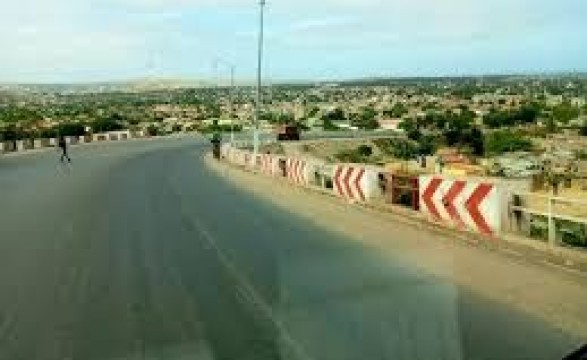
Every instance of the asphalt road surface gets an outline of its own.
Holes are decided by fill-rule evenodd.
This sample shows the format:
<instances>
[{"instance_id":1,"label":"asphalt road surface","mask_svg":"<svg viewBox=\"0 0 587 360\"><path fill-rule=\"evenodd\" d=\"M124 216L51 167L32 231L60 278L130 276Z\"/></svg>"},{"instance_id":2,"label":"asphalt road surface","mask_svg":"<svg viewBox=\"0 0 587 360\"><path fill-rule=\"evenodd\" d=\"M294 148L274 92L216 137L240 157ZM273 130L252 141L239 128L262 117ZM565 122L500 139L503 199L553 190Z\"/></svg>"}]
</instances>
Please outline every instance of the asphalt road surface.
<instances>
[{"instance_id":1,"label":"asphalt road surface","mask_svg":"<svg viewBox=\"0 0 587 360\"><path fill-rule=\"evenodd\" d=\"M476 296L445 281L420 272L408 262L383 256L341 236L311 225L228 184L205 167L201 156L209 145L193 137L94 145L72 148L73 165L59 165L57 152L0 157L0 360L59 360L186 359L253 360L310 359L322 360L443 359L557 359L577 345L579 340L538 321Z\"/></svg>"},{"instance_id":2,"label":"asphalt road surface","mask_svg":"<svg viewBox=\"0 0 587 360\"><path fill-rule=\"evenodd\" d=\"M380 130L376 131L360 130L345 130L331 131L313 130L311 131L305 131L301 133L301 140L339 139L368 138L392 137L399 136L397 132L390 130ZM252 144L253 137L253 133L250 129L243 131L234 133L234 139L237 141L250 141ZM265 130L260 133L260 141L275 141L277 137L275 132ZM230 132L226 132L221 135L227 141L229 141L231 136Z\"/></svg>"}]
</instances>

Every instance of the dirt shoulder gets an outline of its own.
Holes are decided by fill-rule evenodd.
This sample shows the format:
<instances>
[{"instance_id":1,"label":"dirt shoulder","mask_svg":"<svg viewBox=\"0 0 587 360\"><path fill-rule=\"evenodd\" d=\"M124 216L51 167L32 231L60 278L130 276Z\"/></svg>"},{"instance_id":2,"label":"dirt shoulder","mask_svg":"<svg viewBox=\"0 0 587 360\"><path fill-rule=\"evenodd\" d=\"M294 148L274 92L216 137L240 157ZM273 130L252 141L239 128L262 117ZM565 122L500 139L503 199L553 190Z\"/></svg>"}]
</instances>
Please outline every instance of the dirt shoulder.
<instances>
[{"instance_id":1,"label":"dirt shoulder","mask_svg":"<svg viewBox=\"0 0 587 360\"><path fill-rule=\"evenodd\" d=\"M548 323L570 334L587 338L587 278L542 265L535 264L516 257L482 248L467 245L454 239L449 233L442 233L407 218L358 206L354 206L333 197L290 185L283 180L262 176L207 158L206 163L211 169L228 181L249 192L326 229L341 233L383 253L396 256L401 255L402 259L433 275L442 277L479 295L514 308Z\"/></svg>"}]
</instances>

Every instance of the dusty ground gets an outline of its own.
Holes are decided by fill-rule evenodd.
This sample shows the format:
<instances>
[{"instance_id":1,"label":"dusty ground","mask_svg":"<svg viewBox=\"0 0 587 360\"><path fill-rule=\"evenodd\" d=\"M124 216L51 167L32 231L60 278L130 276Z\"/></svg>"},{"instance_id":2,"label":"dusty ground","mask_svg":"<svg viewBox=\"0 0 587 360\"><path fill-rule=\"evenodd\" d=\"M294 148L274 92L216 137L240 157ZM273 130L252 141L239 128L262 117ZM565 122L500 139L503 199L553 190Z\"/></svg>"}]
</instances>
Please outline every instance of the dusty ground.
<instances>
[{"instance_id":1,"label":"dusty ground","mask_svg":"<svg viewBox=\"0 0 587 360\"><path fill-rule=\"evenodd\" d=\"M286 154L291 155L300 155L306 157L310 157L322 160L331 161L336 161L335 155L343 151L356 150L359 146L364 145L370 146L373 151L373 159L379 159L382 155L377 146L374 144L372 139L328 139L324 140L314 140L299 142L283 143L282 145Z\"/></svg>"},{"instance_id":2,"label":"dusty ground","mask_svg":"<svg viewBox=\"0 0 587 360\"><path fill-rule=\"evenodd\" d=\"M587 278L562 272L556 269L529 263L523 260L478 248L466 246L451 240L449 236L441 235L418 224L372 210L350 205L334 198L292 186L282 181L250 173L219 163L207 161L210 166L228 180L249 191L289 211L294 212L319 226L342 233L369 247L375 248L383 254L399 255L431 274L443 277L466 289L486 298L517 309L529 315L543 320L568 333L587 339Z\"/></svg>"}]
</instances>

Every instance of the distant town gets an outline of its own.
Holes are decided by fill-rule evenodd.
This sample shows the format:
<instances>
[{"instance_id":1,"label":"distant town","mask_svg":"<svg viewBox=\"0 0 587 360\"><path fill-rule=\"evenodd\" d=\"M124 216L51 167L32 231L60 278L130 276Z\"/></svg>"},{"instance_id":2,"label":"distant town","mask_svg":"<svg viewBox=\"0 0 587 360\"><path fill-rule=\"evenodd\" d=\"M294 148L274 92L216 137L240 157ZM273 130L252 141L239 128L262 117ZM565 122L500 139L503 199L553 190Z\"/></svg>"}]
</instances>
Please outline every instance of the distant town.
<instances>
[{"instance_id":1,"label":"distant town","mask_svg":"<svg viewBox=\"0 0 587 360\"><path fill-rule=\"evenodd\" d=\"M551 76L498 76L451 78L374 79L327 83L264 86L260 126L269 131L285 124L296 125L305 132L322 131L389 131L398 134L379 149L385 158L346 149L342 154L333 154L343 160L361 162L380 162L386 159L408 160L437 155L436 166L463 173L489 173L496 176L526 177L544 170L545 164L563 177L584 172L587 155L587 75L574 74ZM120 84L66 85L0 85L0 142L8 143L26 139L55 137L59 133L66 136L84 136L89 134L127 129L153 135L192 131L207 132L239 131L253 127L255 119L255 88L247 86L212 86L198 83L163 81L159 83L151 81Z\"/></svg>"}]
</instances>

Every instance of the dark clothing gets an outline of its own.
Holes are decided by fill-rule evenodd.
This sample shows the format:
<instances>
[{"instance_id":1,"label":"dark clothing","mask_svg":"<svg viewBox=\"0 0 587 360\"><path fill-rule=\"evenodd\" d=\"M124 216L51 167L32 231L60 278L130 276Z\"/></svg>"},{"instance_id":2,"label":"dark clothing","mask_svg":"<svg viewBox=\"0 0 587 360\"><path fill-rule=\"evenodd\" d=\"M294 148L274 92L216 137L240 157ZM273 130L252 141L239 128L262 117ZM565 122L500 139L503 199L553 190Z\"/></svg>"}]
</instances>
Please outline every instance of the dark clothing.
<instances>
[{"instance_id":1,"label":"dark clothing","mask_svg":"<svg viewBox=\"0 0 587 360\"><path fill-rule=\"evenodd\" d=\"M61 162L64 162L64 159L67 159L68 162L71 162L71 158L68 156L67 147L61 147L62 151L62 153L60 159Z\"/></svg>"},{"instance_id":2,"label":"dark clothing","mask_svg":"<svg viewBox=\"0 0 587 360\"><path fill-rule=\"evenodd\" d=\"M64 137L60 137L58 140L58 145L60 149L61 147L62 153L60 159L61 163L62 161L63 163L66 158L68 162L71 162L71 158L68 156L67 143Z\"/></svg>"}]
</instances>

